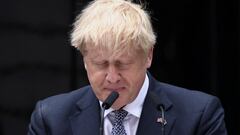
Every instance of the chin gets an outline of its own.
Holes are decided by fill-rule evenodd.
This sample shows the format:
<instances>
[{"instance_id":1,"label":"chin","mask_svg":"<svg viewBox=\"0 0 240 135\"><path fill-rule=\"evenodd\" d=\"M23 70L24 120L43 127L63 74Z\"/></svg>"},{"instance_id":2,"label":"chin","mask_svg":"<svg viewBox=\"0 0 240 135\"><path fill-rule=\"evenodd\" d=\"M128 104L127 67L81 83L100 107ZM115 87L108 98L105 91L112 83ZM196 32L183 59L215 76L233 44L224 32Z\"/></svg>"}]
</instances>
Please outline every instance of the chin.
<instances>
[{"instance_id":1,"label":"chin","mask_svg":"<svg viewBox=\"0 0 240 135\"><path fill-rule=\"evenodd\" d=\"M117 110L123 107L129 103L125 103L127 102L123 99L120 98L116 100L112 107L113 108Z\"/></svg>"}]
</instances>

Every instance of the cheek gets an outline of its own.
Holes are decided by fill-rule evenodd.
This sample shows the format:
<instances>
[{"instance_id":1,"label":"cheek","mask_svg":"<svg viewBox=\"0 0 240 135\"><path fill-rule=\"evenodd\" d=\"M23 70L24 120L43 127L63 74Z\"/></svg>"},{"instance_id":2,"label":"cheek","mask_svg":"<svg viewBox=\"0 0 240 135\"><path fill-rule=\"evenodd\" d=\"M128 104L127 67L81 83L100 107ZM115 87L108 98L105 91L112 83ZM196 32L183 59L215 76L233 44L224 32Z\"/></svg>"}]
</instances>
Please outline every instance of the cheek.
<instances>
[{"instance_id":1,"label":"cheek","mask_svg":"<svg viewBox=\"0 0 240 135\"><path fill-rule=\"evenodd\" d=\"M100 87L98 86L102 84L104 80L104 76L103 73L99 72L87 71L88 77L89 80L91 85L94 87Z\"/></svg>"},{"instance_id":2,"label":"cheek","mask_svg":"<svg viewBox=\"0 0 240 135\"><path fill-rule=\"evenodd\" d=\"M146 74L146 69L142 68L141 69L137 69L135 70L136 72L133 71L130 75L126 76L128 77L126 78L130 86L130 90L131 96L136 96L141 88L143 84Z\"/></svg>"},{"instance_id":3,"label":"cheek","mask_svg":"<svg viewBox=\"0 0 240 135\"><path fill-rule=\"evenodd\" d=\"M130 97L137 95L135 94L139 92L138 91L140 88L142 84L143 80L143 75L139 75L142 73L131 74L134 72L130 73L126 75L125 76L125 77L124 81L125 79L125 84L128 85L128 90L129 96L132 96Z\"/></svg>"},{"instance_id":4,"label":"cheek","mask_svg":"<svg viewBox=\"0 0 240 135\"><path fill-rule=\"evenodd\" d=\"M103 88L104 79L104 75L101 74L103 73L95 72L91 72L87 71L88 73L88 78L92 88L95 94L99 100L104 101L105 98L107 97L108 93L104 92L102 88Z\"/></svg>"}]
</instances>

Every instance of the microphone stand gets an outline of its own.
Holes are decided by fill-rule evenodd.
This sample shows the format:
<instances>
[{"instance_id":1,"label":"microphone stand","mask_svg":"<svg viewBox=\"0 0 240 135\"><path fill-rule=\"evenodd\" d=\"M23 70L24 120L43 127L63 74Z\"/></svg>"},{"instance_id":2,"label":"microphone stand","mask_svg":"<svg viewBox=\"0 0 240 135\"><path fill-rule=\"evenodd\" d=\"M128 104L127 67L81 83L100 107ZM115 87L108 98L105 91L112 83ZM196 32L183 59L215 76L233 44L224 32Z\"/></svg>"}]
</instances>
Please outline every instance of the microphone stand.
<instances>
[{"instance_id":1,"label":"microphone stand","mask_svg":"<svg viewBox=\"0 0 240 135\"><path fill-rule=\"evenodd\" d=\"M165 114L164 107L161 103L158 108L159 111L160 109L162 117L162 121L161 125L162 135L165 135L165 128L164 128L166 123L165 116Z\"/></svg>"},{"instance_id":2,"label":"microphone stand","mask_svg":"<svg viewBox=\"0 0 240 135\"><path fill-rule=\"evenodd\" d=\"M104 135L104 113L106 109L104 108L106 107L102 107L101 110L101 114L100 127L100 135Z\"/></svg>"},{"instance_id":3,"label":"microphone stand","mask_svg":"<svg viewBox=\"0 0 240 135\"><path fill-rule=\"evenodd\" d=\"M104 133L104 114L105 110L109 109L119 96L119 94L117 92L113 91L102 104L100 118L101 118L100 123L99 132L100 130L100 135L103 135Z\"/></svg>"}]
</instances>

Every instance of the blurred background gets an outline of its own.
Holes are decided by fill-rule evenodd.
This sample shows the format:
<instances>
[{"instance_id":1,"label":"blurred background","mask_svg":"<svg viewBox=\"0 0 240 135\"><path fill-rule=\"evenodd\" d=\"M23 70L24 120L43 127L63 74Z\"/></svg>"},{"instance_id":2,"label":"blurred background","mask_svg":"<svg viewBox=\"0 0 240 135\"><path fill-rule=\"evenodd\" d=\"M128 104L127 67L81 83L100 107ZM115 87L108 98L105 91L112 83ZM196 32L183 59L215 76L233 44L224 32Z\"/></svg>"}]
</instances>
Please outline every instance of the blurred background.
<instances>
[{"instance_id":1,"label":"blurred background","mask_svg":"<svg viewBox=\"0 0 240 135\"><path fill-rule=\"evenodd\" d=\"M1 0L0 9L0 135L26 135L31 114L37 101L46 97L65 92L68 92L88 84L88 82L80 54L74 48L70 46L69 36L74 18L90 0ZM146 9L150 12L155 30L158 36L157 43L154 52L153 64L150 70L154 77L161 81L187 88L202 91L219 97L225 110L225 120L229 135L240 135L240 113L238 104L240 97L240 37L240 5L239 0L203 0L199 1L193 0L147 0Z\"/></svg>"}]
</instances>

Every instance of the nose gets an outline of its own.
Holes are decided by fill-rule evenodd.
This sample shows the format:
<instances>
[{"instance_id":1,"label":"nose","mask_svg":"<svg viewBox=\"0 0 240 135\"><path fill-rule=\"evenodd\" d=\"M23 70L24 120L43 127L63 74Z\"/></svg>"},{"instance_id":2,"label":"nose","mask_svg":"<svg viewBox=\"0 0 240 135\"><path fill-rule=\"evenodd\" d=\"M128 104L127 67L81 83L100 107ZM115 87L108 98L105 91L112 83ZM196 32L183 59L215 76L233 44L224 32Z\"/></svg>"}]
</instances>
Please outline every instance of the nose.
<instances>
[{"instance_id":1,"label":"nose","mask_svg":"<svg viewBox=\"0 0 240 135\"><path fill-rule=\"evenodd\" d=\"M109 66L106 76L106 79L108 83L117 83L120 81L121 75L119 71L118 73L118 69L117 71L116 67L113 66Z\"/></svg>"}]
</instances>

